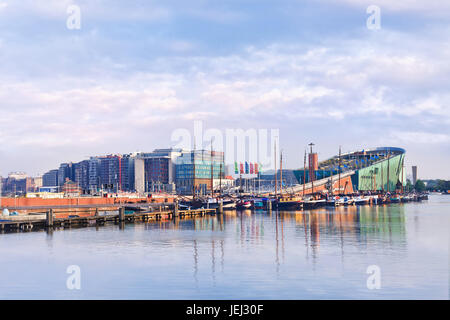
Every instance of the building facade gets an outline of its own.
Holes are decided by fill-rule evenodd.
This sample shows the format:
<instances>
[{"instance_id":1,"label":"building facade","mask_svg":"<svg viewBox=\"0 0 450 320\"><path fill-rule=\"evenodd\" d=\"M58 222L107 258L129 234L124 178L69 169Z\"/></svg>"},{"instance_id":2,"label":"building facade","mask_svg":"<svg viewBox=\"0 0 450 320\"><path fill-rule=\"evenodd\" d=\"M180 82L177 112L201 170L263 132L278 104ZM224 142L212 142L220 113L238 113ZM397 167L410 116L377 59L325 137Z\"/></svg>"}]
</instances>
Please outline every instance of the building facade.
<instances>
[{"instance_id":1,"label":"building facade","mask_svg":"<svg viewBox=\"0 0 450 320\"><path fill-rule=\"evenodd\" d=\"M225 177L224 153L204 150L194 151L185 152L176 160L176 179L177 193L185 195L190 195L194 194L199 195L204 195L210 193L214 184L214 179L224 179Z\"/></svg>"},{"instance_id":2,"label":"building facade","mask_svg":"<svg viewBox=\"0 0 450 320\"><path fill-rule=\"evenodd\" d=\"M53 187L58 186L58 172L59 172L56 168L55 170L51 170L44 174L42 178L42 186L45 187Z\"/></svg>"},{"instance_id":3,"label":"building facade","mask_svg":"<svg viewBox=\"0 0 450 320\"><path fill-rule=\"evenodd\" d=\"M121 155L107 155L109 156L99 157L100 164L99 167L99 175L100 187L103 191L112 192L117 192L121 190L122 182L122 159Z\"/></svg>"},{"instance_id":4,"label":"building facade","mask_svg":"<svg viewBox=\"0 0 450 320\"><path fill-rule=\"evenodd\" d=\"M134 173L135 183L134 187L137 192L141 194L148 192L167 192L171 193L175 192L176 160L183 154L183 150L179 149L157 149L150 153L140 153L136 155L134 163L135 167Z\"/></svg>"},{"instance_id":5,"label":"building facade","mask_svg":"<svg viewBox=\"0 0 450 320\"><path fill-rule=\"evenodd\" d=\"M72 181L74 181L74 165L71 163L62 163L59 168L58 171L58 186L62 186L65 182L67 178Z\"/></svg>"},{"instance_id":6,"label":"building facade","mask_svg":"<svg viewBox=\"0 0 450 320\"><path fill-rule=\"evenodd\" d=\"M85 160L74 164L74 181L79 187L81 191L81 193L85 194L89 193L89 160Z\"/></svg>"},{"instance_id":7,"label":"building facade","mask_svg":"<svg viewBox=\"0 0 450 320\"><path fill-rule=\"evenodd\" d=\"M339 172L342 175L349 175L351 178L351 190L365 192L394 192L401 189L406 185L406 172L404 168L405 150L401 148L391 147L380 147L378 148L345 153L331 158L318 163L317 170L313 170L313 179L310 179L311 174L309 169L304 169L294 170L295 175L300 184L307 183L318 180L321 183L326 183L330 184L335 182L339 176ZM340 184L341 189L333 192L344 193L343 184Z\"/></svg>"}]
</instances>

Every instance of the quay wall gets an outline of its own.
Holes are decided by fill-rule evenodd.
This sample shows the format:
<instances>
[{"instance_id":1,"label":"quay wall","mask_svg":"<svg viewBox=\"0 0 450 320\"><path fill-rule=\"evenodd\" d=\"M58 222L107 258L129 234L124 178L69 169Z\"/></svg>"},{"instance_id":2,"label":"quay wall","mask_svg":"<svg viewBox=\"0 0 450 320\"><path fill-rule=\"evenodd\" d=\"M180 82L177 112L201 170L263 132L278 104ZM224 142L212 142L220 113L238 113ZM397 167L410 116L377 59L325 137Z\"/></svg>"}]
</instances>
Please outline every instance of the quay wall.
<instances>
[{"instance_id":1,"label":"quay wall","mask_svg":"<svg viewBox=\"0 0 450 320\"><path fill-rule=\"evenodd\" d=\"M0 207L4 208L25 207L34 207L57 206L81 206L92 205L96 206L101 205L110 205L128 203L173 203L174 196L161 197L147 198L144 197L140 198L116 197L112 198L92 197L85 197L69 198L55 199L33 198L8 198L4 197L0 198Z\"/></svg>"}]
</instances>

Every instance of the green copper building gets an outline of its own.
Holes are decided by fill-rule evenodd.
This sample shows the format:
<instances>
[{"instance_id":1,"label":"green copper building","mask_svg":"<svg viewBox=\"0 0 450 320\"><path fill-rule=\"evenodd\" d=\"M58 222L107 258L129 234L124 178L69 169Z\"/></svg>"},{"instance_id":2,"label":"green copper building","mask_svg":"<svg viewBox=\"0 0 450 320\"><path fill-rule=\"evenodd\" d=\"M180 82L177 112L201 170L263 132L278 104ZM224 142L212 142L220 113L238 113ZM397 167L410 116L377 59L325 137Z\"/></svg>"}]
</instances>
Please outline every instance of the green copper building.
<instances>
[{"instance_id":1,"label":"green copper building","mask_svg":"<svg viewBox=\"0 0 450 320\"><path fill-rule=\"evenodd\" d=\"M380 147L372 149L362 150L354 152L342 153L324 161L319 162L318 167L314 172L315 181L318 183L323 182L329 179L336 179L339 174L350 174L354 191L374 191L395 192L395 190L401 190L406 184L406 172L404 168L405 150L401 148L393 147ZM294 174L300 184L310 182L309 177L310 173L307 167L306 171L305 169L294 170Z\"/></svg>"}]
</instances>

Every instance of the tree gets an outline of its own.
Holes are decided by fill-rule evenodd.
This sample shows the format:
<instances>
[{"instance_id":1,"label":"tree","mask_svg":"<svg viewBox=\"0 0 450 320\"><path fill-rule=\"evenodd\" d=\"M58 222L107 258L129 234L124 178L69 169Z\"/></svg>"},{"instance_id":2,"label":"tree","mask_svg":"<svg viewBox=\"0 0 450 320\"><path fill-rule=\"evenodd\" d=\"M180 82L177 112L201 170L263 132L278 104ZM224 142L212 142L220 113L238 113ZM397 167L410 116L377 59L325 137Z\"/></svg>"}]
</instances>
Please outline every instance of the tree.
<instances>
[{"instance_id":1,"label":"tree","mask_svg":"<svg viewBox=\"0 0 450 320\"><path fill-rule=\"evenodd\" d=\"M437 189L441 191L445 191L450 189L450 181L440 180L438 180L437 187Z\"/></svg>"},{"instance_id":2,"label":"tree","mask_svg":"<svg viewBox=\"0 0 450 320\"><path fill-rule=\"evenodd\" d=\"M410 179L407 179L406 183L406 187L405 187L407 192L410 192L413 188L412 183Z\"/></svg>"},{"instance_id":3,"label":"tree","mask_svg":"<svg viewBox=\"0 0 450 320\"><path fill-rule=\"evenodd\" d=\"M425 191L426 187L424 182L423 181L419 179L420 180L417 180L415 185L414 187L416 191L421 192Z\"/></svg>"}]
</instances>

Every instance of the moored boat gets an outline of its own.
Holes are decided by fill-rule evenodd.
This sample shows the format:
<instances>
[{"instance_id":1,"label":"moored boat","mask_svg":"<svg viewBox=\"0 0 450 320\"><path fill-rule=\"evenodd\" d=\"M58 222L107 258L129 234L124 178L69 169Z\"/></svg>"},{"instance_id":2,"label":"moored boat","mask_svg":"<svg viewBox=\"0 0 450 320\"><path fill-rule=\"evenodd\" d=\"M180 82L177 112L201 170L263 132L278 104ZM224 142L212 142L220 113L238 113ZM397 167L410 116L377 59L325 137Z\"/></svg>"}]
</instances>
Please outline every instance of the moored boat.
<instances>
[{"instance_id":1,"label":"moored boat","mask_svg":"<svg viewBox=\"0 0 450 320\"><path fill-rule=\"evenodd\" d=\"M250 209L252 206L252 202L248 200L239 200L236 205L236 208L239 209Z\"/></svg>"},{"instance_id":2,"label":"moored boat","mask_svg":"<svg viewBox=\"0 0 450 320\"><path fill-rule=\"evenodd\" d=\"M355 205L368 205L370 201L370 198L368 197L363 196L359 196L353 199Z\"/></svg>"},{"instance_id":3,"label":"moored boat","mask_svg":"<svg viewBox=\"0 0 450 320\"><path fill-rule=\"evenodd\" d=\"M313 199L311 200L307 200L303 201L303 208L306 209L315 209L320 207L326 205L327 201L326 199L315 200Z\"/></svg>"},{"instance_id":4,"label":"moored boat","mask_svg":"<svg viewBox=\"0 0 450 320\"><path fill-rule=\"evenodd\" d=\"M279 209L294 210L298 210L303 208L303 203L301 198L297 197L282 197L278 199L277 200L277 206Z\"/></svg>"}]
</instances>

